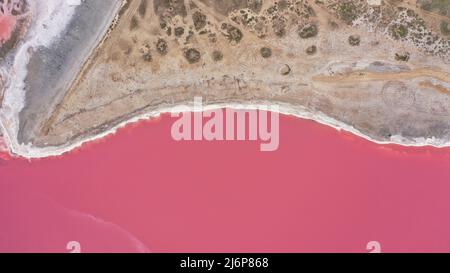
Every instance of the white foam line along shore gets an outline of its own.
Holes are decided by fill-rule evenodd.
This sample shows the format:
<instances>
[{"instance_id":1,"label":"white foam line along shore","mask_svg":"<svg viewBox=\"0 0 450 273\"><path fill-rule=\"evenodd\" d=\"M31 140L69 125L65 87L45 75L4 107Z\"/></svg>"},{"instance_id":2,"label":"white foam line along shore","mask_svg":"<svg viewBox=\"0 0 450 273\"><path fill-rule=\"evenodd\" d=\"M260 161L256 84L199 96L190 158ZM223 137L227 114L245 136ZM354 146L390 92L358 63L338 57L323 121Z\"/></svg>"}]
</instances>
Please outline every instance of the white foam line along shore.
<instances>
[{"instance_id":1,"label":"white foam line along shore","mask_svg":"<svg viewBox=\"0 0 450 273\"><path fill-rule=\"evenodd\" d=\"M300 107L293 108L292 106L285 104L275 104L268 102L263 102L258 105L234 104L217 104L204 106L200 111L194 104L163 108L161 110L147 113L132 118L119 124L111 129L100 134L83 139L76 143L57 147L49 147L41 148L28 145L21 145L16 142L9 143L12 153L19 156L30 159L42 158L62 155L75 149L80 147L85 143L100 139L109 135L116 133L118 129L122 128L129 124L141 121L159 117L163 114L175 114L185 112L192 112L207 111L228 108L238 110L255 110L272 111L274 105L280 110L272 112L277 112L283 115L288 115L303 119L312 120L324 125L330 126L340 131L344 130L375 143L384 145L391 144L413 147L433 146L437 148L450 147L450 141L444 142L434 138L424 138L408 140L400 136L393 136L390 141L378 141L372 139L351 126L329 117L321 113L311 113Z\"/></svg>"},{"instance_id":2,"label":"white foam line along shore","mask_svg":"<svg viewBox=\"0 0 450 273\"><path fill-rule=\"evenodd\" d=\"M164 113L178 113L188 111L196 112L193 104L166 107L156 111L137 116L121 123L110 130L100 134L82 139L76 143L55 147L35 147L30 144L20 144L17 140L19 125L19 113L24 108L25 92L24 80L27 74L27 65L29 61L28 48L33 47L50 45L70 21L76 7L65 1L57 0L48 0L46 1L31 1L33 16L33 24L24 42L18 49L10 78L10 83L5 92L3 106L0 110L0 129L10 152L14 155L30 159L57 156L61 155L79 147L83 144L113 134L119 129L130 123L134 123L143 120L158 117ZM393 144L418 147L431 146L439 148L450 147L450 140L442 140L434 138L419 138L410 140L398 135L391 137L390 141L378 141L373 139L351 126L320 113L312 113L300 106L294 106L286 104L277 104L279 113L305 119L312 120L339 130L344 130L378 144ZM219 104L203 106L203 111L227 108L239 110L272 110L269 105L275 105L270 102L261 102L251 105L243 104ZM105 26L105 34L109 27Z\"/></svg>"}]
</instances>

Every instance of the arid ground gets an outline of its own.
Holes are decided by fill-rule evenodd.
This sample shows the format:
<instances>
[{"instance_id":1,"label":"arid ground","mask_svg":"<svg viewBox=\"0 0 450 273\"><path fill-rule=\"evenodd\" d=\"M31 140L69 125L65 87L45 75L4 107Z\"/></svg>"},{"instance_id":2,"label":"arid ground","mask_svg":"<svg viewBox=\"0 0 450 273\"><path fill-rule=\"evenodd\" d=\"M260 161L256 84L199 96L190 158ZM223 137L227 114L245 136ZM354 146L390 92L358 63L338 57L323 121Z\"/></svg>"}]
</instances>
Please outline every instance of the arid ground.
<instances>
[{"instance_id":1,"label":"arid ground","mask_svg":"<svg viewBox=\"0 0 450 273\"><path fill-rule=\"evenodd\" d=\"M377 0L341 1L332 0L318 1L253 0L227 1L193 0L130 0L124 2L103 38L83 60L83 67L73 75L74 81L64 89L56 80L50 85L34 84L32 80L28 81L25 107L20 111L17 142L38 147L64 146L81 141L108 130L137 116L152 112L164 111L178 105L191 105L195 96L201 96L207 105L251 105L278 104L282 112L310 118L355 132L375 141L415 145L447 146L450 142L450 42L448 1L399 1ZM29 62L29 79L42 74L52 75L51 71L66 71L73 59L67 58L58 63L58 69L47 62ZM87 0L79 7L74 21L81 25L91 19L97 8L93 0ZM69 34L75 39L66 40L63 48L79 48L88 32L81 29ZM53 89L48 96L37 95L38 88ZM112 7L121 1L108 0L101 4ZM50 51L40 56L50 56Z\"/></svg>"}]
</instances>

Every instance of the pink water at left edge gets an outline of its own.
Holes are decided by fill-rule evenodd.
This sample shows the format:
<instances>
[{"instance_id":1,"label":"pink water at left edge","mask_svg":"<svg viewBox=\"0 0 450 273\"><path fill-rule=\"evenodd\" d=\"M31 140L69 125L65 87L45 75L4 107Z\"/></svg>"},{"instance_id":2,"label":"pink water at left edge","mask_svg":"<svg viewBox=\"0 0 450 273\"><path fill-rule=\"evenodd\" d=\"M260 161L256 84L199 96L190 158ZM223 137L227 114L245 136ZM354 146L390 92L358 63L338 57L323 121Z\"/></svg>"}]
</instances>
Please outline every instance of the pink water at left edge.
<instances>
[{"instance_id":1,"label":"pink water at left edge","mask_svg":"<svg viewBox=\"0 0 450 273\"><path fill-rule=\"evenodd\" d=\"M257 142L175 142L169 134L174 118L165 116L158 120L141 122L120 130L116 135L85 145L80 149L60 157L30 161L19 159L0 161L0 251L67 252L66 246L69 241L78 241L84 252L120 251L189 252L267 252L330 252L367 252L366 245L369 241L379 241L384 252L450 252L450 149L424 148L409 148L392 145L377 145L348 133L340 132L314 122L281 115L280 126L280 150L269 153L261 153Z\"/></svg>"},{"instance_id":2,"label":"pink water at left edge","mask_svg":"<svg viewBox=\"0 0 450 273\"><path fill-rule=\"evenodd\" d=\"M2 42L3 43L7 41L11 38L11 35L16 25L17 21L16 17L14 16L10 16L0 15L0 47Z\"/></svg>"}]
</instances>

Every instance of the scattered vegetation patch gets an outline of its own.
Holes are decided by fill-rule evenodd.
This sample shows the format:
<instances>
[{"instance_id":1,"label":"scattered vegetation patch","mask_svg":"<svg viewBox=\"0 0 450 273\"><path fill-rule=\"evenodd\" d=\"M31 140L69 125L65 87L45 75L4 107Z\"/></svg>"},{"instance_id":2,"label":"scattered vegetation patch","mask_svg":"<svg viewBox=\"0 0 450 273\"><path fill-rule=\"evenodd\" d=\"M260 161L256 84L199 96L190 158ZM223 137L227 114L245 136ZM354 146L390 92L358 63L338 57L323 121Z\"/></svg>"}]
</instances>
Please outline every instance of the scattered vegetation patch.
<instances>
[{"instance_id":1,"label":"scattered vegetation patch","mask_svg":"<svg viewBox=\"0 0 450 273\"><path fill-rule=\"evenodd\" d=\"M134 16L131 18L130 25L130 30L134 30L138 28L139 28L139 23L138 19Z\"/></svg>"},{"instance_id":2,"label":"scattered vegetation patch","mask_svg":"<svg viewBox=\"0 0 450 273\"><path fill-rule=\"evenodd\" d=\"M217 50L215 50L214 52L213 50L212 57L215 62L217 62L222 61L224 56L223 57L223 53L221 51Z\"/></svg>"},{"instance_id":3,"label":"scattered vegetation patch","mask_svg":"<svg viewBox=\"0 0 450 273\"><path fill-rule=\"evenodd\" d=\"M318 29L317 25L313 24L307 24L306 26L300 27L299 32L299 36L304 39L306 39L314 37L318 35Z\"/></svg>"},{"instance_id":4,"label":"scattered vegetation patch","mask_svg":"<svg viewBox=\"0 0 450 273\"><path fill-rule=\"evenodd\" d=\"M199 62L201 58L201 54L200 53L197 49L193 48L188 48L184 53L184 55L187 60L190 64L198 63Z\"/></svg>"},{"instance_id":5,"label":"scattered vegetation patch","mask_svg":"<svg viewBox=\"0 0 450 273\"><path fill-rule=\"evenodd\" d=\"M348 41L351 46L359 46L361 42L361 37L358 35L351 35L350 37L349 35Z\"/></svg>"},{"instance_id":6,"label":"scattered vegetation patch","mask_svg":"<svg viewBox=\"0 0 450 273\"><path fill-rule=\"evenodd\" d=\"M442 21L440 25L440 29L442 34L448 36L450 35L450 31L448 22Z\"/></svg>"},{"instance_id":7,"label":"scattered vegetation patch","mask_svg":"<svg viewBox=\"0 0 450 273\"><path fill-rule=\"evenodd\" d=\"M396 61L400 61L405 62L409 61L410 57L410 53L409 52L406 52L402 53L396 53L395 56Z\"/></svg>"},{"instance_id":8,"label":"scattered vegetation patch","mask_svg":"<svg viewBox=\"0 0 450 273\"><path fill-rule=\"evenodd\" d=\"M272 51L271 49L267 47L262 47L264 48L261 48L260 52L262 57L265 58L270 58L272 55Z\"/></svg>"},{"instance_id":9,"label":"scattered vegetation patch","mask_svg":"<svg viewBox=\"0 0 450 273\"><path fill-rule=\"evenodd\" d=\"M174 33L176 37L180 37L183 36L185 31L183 27L176 27L174 31Z\"/></svg>"},{"instance_id":10,"label":"scattered vegetation patch","mask_svg":"<svg viewBox=\"0 0 450 273\"><path fill-rule=\"evenodd\" d=\"M408 27L402 24L393 24L390 28L390 32L393 38L397 40L404 39L406 38L409 32Z\"/></svg>"},{"instance_id":11,"label":"scattered vegetation patch","mask_svg":"<svg viewBox=\"0 0 450 273\"><path fill-rule=\"evenodd\" d=\"M168 52L168 46L167 42L163 39L159 39L156 45L156 48L159 54L164 55L166 55Z\"/></svg>"},{"instance_id":12,"label":"scattered vegetation patch","mask_svg":"<svg viewBox=\"0 0 450 273\"><path fill-rule=\"evenodd\" d=\"M232 21L246 28L246 30L253 32L260 38L264 38L268 36L271 31L276 37L284 37L290 32L291 28L295 28L299 25L303 25L307 23L311 22L311 18L316 16L316 13L310 4L310 0L280 0L276 1L271 4L263 5L264 1L260 0L233 0L236 2L258 2L260 7L265 7L258 12L248 7L233 11L229 16ZM228 2L226 1L215 1L218 2Z\"/></svg>"},{"instance_id":13,"label":"scattered vegetation patch","mask_svg":"<svg viewBox=\"0 0 450 273\"><path fill-rule=\"evenodd\" d=\"M152 53L145 53L143 56L143 60L147 62L152 62L153 58L151 54Z\"/></svg>"},{"instance_id":14,"label":"scattered vegetation patch","mask_svg":"<svg viewBox=\"0 0 450 273\"><path fill-rule=\"evenodd\" d=\"M272 27L276 36L281 37L285 36L286 32L286 25L285 18L276 18L278 19L274 20Z\"/></svg>"},{"instance_id":15,"label":"scattered vegetation patch","mask_svg":"<svg viewBox=\"0 0 450 273\"><path fill-rule=\"evenodd\" d=\"M194 26L197 31L202 29L206 26L207 22L207 18L206 15L205 15L199 11L195 11L192 16L193 21L194 25Z\"/></svg>"},{"instance_id":16,"label":"scattered vegetation patch","mask_svg":"<svg viewBox=\"0 0 450 273\"><path fill-rule=\"evenodd\" d=\"M144 18L146 15L148 3L147 1L149 0L141 0L138 10L138 12L141 18Z\"/></svg>"},{"instance_id":17,"label":"scattered vegetation patch","mask_svg":"<svg viewBox=\"0 0 450 273\"><path fill-rule=\"evenodd\" d=\"M345 2L339 4L337 10L339 18L347 24L350 25L358 18L360 14L359 14L357 6L352 2Z\"/></svg>"},{"instance_id":18,"label":"scattered vegetation patch","mask_svg":"<svg viewBox=\"0 0 450 273\"><path fill-rule=\"evenodd\" d=\"M306 49L306 53L309 55L313 55L317 53L317 46L313 45L311 46L310 46Z\"/></svg>"},{"instance_id":19,"label":"scattered vegetation patch","mask_svg":"<svg viewBox=\"0 0 450 273\"><path fill-rule=\"evenodd\" d=\"M450 17L450 0L420 0L417 2L421 3L421 8L428 11L432 12L436 12L440 14L445 16Z\"/></svg>"},{"instance_id":20,"label":"scattered vegetation patch","mask_svg":"<svg viewBox=\"0 0 450 273\"><path fill-rule=\"evenodd\" d=\"M224 34L227 38L232 44L239 44L243 37L243 35L242 31L232 25L225 23L223 23L221 27L221 28L224 32Z\"/></svg>"}]
</instances>

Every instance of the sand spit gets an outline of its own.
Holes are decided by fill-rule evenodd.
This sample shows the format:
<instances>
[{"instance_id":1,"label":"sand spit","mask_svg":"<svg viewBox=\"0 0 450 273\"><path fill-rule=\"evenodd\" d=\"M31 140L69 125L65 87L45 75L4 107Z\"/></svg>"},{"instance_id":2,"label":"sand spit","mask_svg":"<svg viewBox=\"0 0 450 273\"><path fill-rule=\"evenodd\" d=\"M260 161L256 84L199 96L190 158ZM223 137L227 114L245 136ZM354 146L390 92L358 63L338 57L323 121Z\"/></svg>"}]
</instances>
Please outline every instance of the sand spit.
<instances>
[{"instance_id":1,"label":"sand spit","mask_svg":"<svg viewBox=\"0 0 450 273\"><path fill-rule=\"evenodd\" d=\"M47 109L52 109L60 96L64 96L64 91L68 88L87 58L103 38L122 3L120 0L90 1L82 1L80 5L72 1L60 0L37 1L31 0L30 5L33 16L31 26L25 39L18 45L10 72L6 76L3 105L0 109L0 127L5 141L13 154L28 157L20 152L23 146L20 141L19 131L22 126L33 126L37 119L44 118L49 114ZM33 115L27 117L25 113L31 108L35 109ZM41 116L36 115L37 110L41 112ZM90 10L90 14L85 13Z\"/></svg>"},{"instance_id":2,"label":"sand spit","mask_svg":"<svg viewBox=\"0 0 450 273\"><path fill-rule=\"evenodd\" d=\"M19 143L28 143L31 136L36 134L39 129L42 120L48 119L53 112L48 109L54 109L64 96L86 61L104 37L112 22L116 13L120 7L121 3L119 0L105 0L99 1L92 0L83 2L75 8L73 16L62 31L59 38L51 45L47 47L35 47L31 53L29 62L27 67L28 73L25 79L25 85L26 91L24 108L20 110L19 119L20 123L17 137Z\"/></svg>"}]
</instances>

